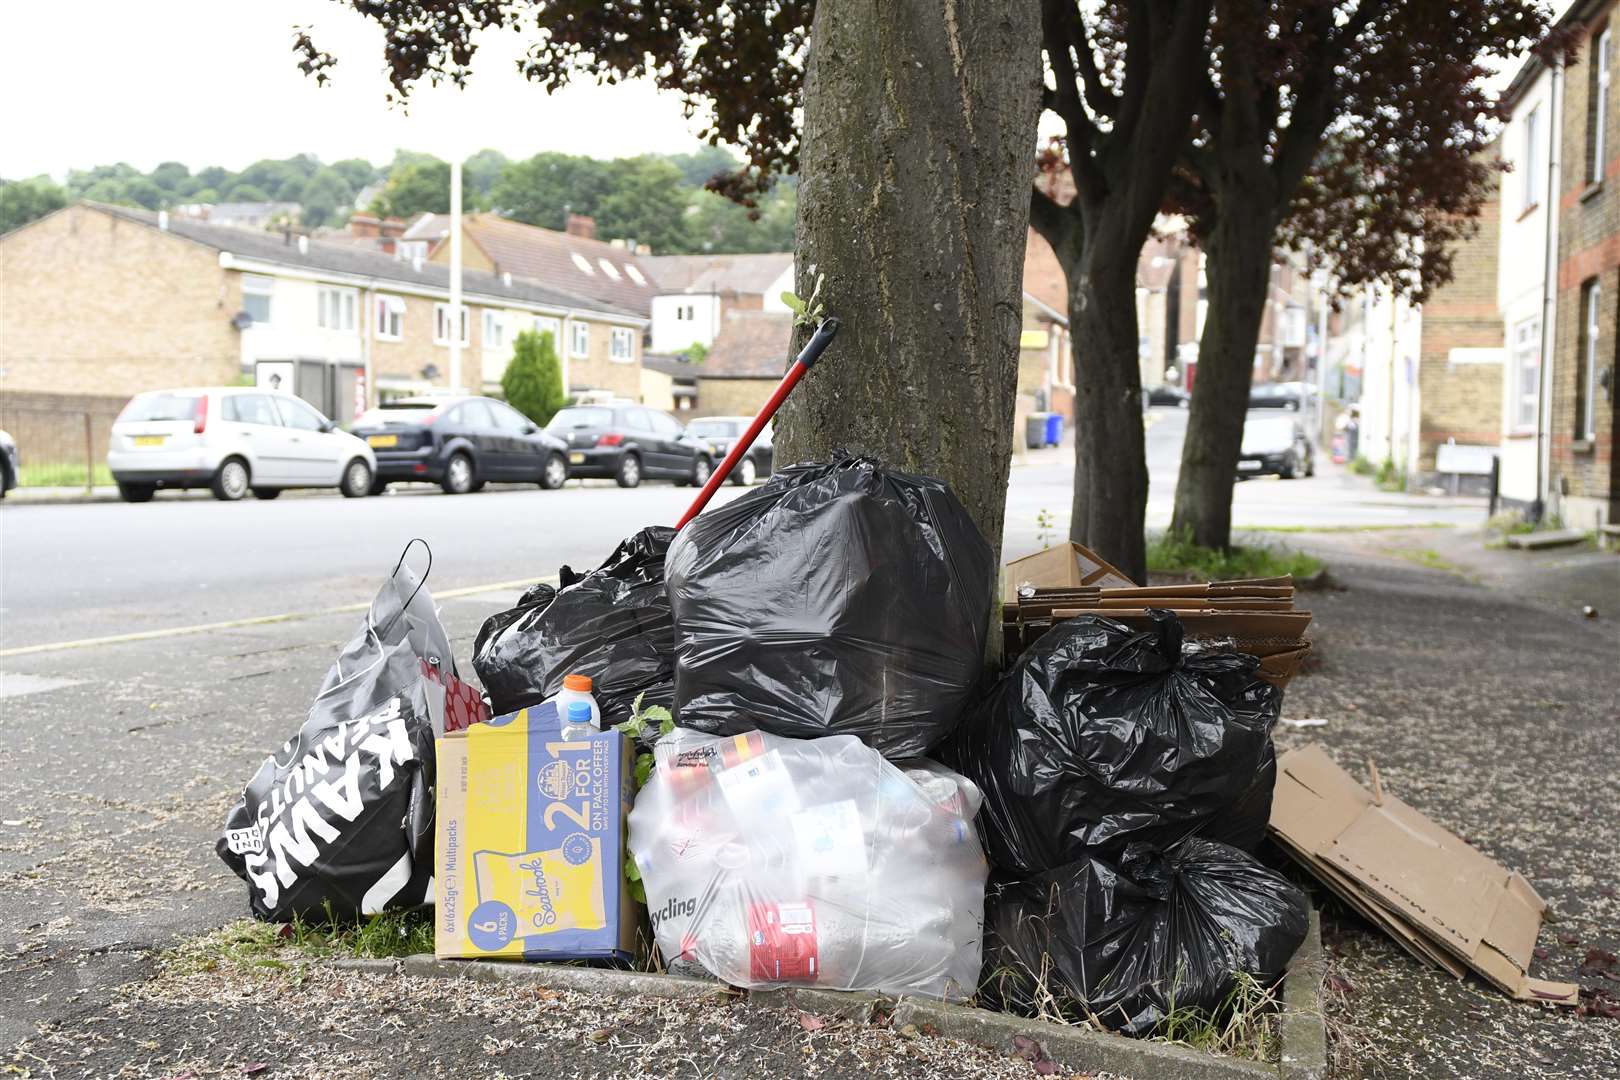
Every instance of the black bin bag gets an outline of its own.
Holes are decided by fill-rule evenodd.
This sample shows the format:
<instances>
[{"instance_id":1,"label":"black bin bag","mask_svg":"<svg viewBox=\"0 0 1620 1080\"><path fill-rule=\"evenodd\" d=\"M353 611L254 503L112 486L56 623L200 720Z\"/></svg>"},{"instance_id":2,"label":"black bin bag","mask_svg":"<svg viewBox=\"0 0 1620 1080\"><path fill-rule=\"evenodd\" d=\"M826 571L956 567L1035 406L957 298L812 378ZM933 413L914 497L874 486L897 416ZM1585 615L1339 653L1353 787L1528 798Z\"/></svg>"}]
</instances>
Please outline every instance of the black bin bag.
<instances>
[{"instance_id":1,"label":"black bin bag","mask_svg":"<svg viewBox=\"0 0 1620 1080\"><path fill-rule=\"evenodd\" d=\"M1227 845L1192 837L1160 854L1146 844L1130 844L1119 863L1092 857L1025 879L993 881L986 897L984 996L1001 1007L1032 1011L1039 991L1082 1016L1087 1009L1110 1028L1135 1035L1149 1035L1172 1009L1194 1008L1218 1017L1246 973L1264 988L1276 983L1306 935L1307 904L1304 893L1248 855Z\"/></svg>"},{"instance_id":2,"label":"black bin bag","mask_svg":"<svg viewBox=\"0 0 1620 1080\"><path fill-rule=\"evenodd\" d=\"M624 540L601 566L581 576L563 568L560 590L543 584L530 589L515 608L486 619L475 640L473 662L497 715L535 705L559 692L567 674L583 674L593 678L593 692L607 725L629 719L635 698L645 691L644 705L670 705L673 692L673 645L670 606L665 593L664 563L675 530L653 525Z\"/></svg>"},{"instance_id":3,"label":"black bin bag","mask_svg":"<svg viewBox=\"0 0 1620 1080\"><path fill-rule=\"evenodd\" d=\"M1265 833L1275 778L1275 753L1270 734L1280 712L1281 692L1257 675L1259 661L1251 656L1216 652L1182 655L1182 625L1172 612L1153 611L1153 628L1139 631L1102 616L1083 616L1058 624L1032 645L960 728L942 758L980 787L986 799L978 820L992 867L1027 872L1045 871L1094 854L1120 852L1132 841L1148 841L1163 850L1193 832L1251 852Z\"/></svg>"},{"instance_id":4,"label":"black bin bag","mask_svg":"<svg viewBox=\"0 0 1620 1080\"><path fill-rule=\"evenodd\" d=\"M675 623L675 711L678 724L714 734L734 734L756 728L793 739L853 734L890 759L921 756L951 733L982 673L994 570L990 549L960 502L940 480L889 470L870 459L840 455L827 463L798 464L779 471L762 488L696 518L674 539L668 558L668 588Z\"/></svg>"}]
</instances>

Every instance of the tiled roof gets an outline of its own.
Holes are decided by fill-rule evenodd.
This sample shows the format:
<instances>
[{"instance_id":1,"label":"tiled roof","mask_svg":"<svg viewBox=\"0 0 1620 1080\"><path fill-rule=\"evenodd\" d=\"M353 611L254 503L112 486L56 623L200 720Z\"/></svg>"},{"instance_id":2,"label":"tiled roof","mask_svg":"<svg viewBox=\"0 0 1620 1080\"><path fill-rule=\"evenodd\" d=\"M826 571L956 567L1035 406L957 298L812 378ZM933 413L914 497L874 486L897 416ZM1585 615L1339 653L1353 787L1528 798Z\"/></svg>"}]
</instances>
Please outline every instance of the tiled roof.
<instances>
[{"instance_id":1,"label":"tiled roof","mask_svg":"<svg viewBox=\"0 0 1620 1080\"><path fill-rule=\"evenodd\" d=\"M652 273L659 293L704 293L762 295L782 274L793 267L793 254L789 252L776 253L644 256L640 259L643 267Z\"/></svg>"},{"instance_id":2,"label":"tiled roof","mask_svg":"<svg viewBox=\"0 0 1620 1080\"><path fill-rule=\"evenodd\" d=\"M288 238L285 234L203 222L178 215L169 215L167 232L239 257L295 267L403 283L448 292L449 274L447 266L425 262L418 269L412 262L361 247L310 240L302 251L296 237ZM482 271L464 270L463 292L519 301L548 307L590 310L604 314L646 318L642 311L515 277L510 285L499 276ZM88 202L88 206L112 216L154 228L158 227L158 213L142 209Z\"/></svg>"},{"instance_id":3,"label":"tiled roof","mask_svg":"<svg viewBox=\"0 0 1620 1080\"><path fill-rule=\"evenodd\" d=\"M793 326L793 315L785 313L744 310L727 312L718 333L703 362L694 366L693 374L700 378L777 378L787 370Z\"/></svg>"},{"instance_id":4,"label":"tiled roof","mask_svg":"<svg viewBox=\"0 0 1620 1080\"><path fill-rule=\"evenodd\" d=\"M634 253L606 242L533 226L484 212L463 215L464 235L487 255L498 271L561 288L648 316L656 289L651 276ZM413 223L406 237L440 243L448 237L449 215L427 215Z\"/></svg>"}]
</instances>

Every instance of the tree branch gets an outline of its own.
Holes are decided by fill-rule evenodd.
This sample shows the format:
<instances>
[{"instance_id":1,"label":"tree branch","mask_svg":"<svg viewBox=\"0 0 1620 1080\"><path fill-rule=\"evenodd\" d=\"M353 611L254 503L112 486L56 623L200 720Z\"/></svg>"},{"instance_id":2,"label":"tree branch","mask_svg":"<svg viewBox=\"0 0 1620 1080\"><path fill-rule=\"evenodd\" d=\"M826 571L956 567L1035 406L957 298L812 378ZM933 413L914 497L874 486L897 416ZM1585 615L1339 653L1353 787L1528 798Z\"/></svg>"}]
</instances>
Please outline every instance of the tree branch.
<instances>
[{"instance_id":1,"label":"tree branch","mask_svg":"<svg viewBox=\"0 0 1620 1080\"><path fill-rule=\"evenodd\" d=\"M1304 62L1305 76L1299 86L1287 129L1282 134L1271 168L1276 184L1278 205L1274 207L1274 216L1283 213L1315 159L1328 125L1334 116L1333 101L1337 84L1335 72L1348 55L1356 39L1385 9L1388 0L1361 0L1348 19L1336 31L1331 25L1331 7L1320 8L1310 22L1315 33L1312 54Z\"/></svg>"},{"instance_id":2,"label":"tree branch","mask_svg":"<svg viewBox=\"0 0 1620 1080\"><path fill-rule=\"evenodd\" d=\"M1066 0L1042 0L1043 43L1056 81L1056 88L1051 95L1051 108L1064 122L1070 150L1070 166L1075 175L1077 187L1090 199L1105 189L1105 182L1094 161L1093 153L1100 134L1080 97L1077 75L1071 55L1065 16Z\"/></svg>"},{"instance_id":3,"label":"tree branch","mask_svg":"<svg viewBox=\"0 0 1620 1080\"><path fill-rule=\"evenodd\" d=\"M1062 3L1072 17L1063 21L1068 24L1071 43L1078 61L1080 74L1084 84L1086 103L1095 114L1112 120L1118 115L1119 99L1102 81L1083 16L1077 4L1071 1Z\"/></svg>"},{"instance_id":4,"label":"tree branch","mask_svg":"<svg viewBox=\"0 0 1620 1080\"><path fill-rule=\"evenodd\" d=\"M1080 227L1079 215L1074 207L1060 204L1038 186L1031 186L1030 226L1053 248L1066 272L1069 268L1065 260L1070 249L1075 230Z\"/></svg>"}]
</instances>

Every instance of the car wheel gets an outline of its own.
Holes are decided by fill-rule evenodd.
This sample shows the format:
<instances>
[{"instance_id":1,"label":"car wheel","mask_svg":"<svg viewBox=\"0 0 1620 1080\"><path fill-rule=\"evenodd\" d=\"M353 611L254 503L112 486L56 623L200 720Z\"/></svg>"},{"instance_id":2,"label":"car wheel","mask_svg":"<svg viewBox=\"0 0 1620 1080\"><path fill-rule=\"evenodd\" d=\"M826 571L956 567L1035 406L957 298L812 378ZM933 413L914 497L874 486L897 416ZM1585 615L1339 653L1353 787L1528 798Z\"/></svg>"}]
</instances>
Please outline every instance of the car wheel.
<instances>
[{"instance_id":1,"label":"car wheel","mask_svg":"<svg viewBox=\"0 0 1620 1080\"><path fill-rule=\"evenodd\" d=\"M476 479L469 489L469 493L477 493L484 490L487 482L482 479Z\"/></svg>"},{"instance_id":2,"label":"car wheel","mask_svg":"<svg viewBox=\"0 0 1620 1080\"><path fill-rule=\"evenodd\" d=\"M475 477L473 463L468 455L458 452L452 456L446 466L445 476L440 485L446 493L456 495L468 493L472 489Z\"/></svg>"},{"instance_id":3,"label":"car wheel","mask_svg":"<svg viewBox=\"0 0 1620 1080\"><path fill-rule=\"evenodd\" d=\"M211 489L215 498L222 501L237 501L243 498L249 490L249 472L246 464L242 459L232 457L223 462L212 481Z\"/></svg>"},{"instance_id":4,"label":"car wheel","mask_svg":"<svg viewBox=\"0 0 1620 1080\"><path fill-rule=\"evenodd\" d=\"M273 500L281 495L283 489L260 487L253 487L252 492L256 499L266 501Z\"/></svg>"},{"instance_id":5,"label":"car wheel","mask_svg":"<svg viewBox=\"0 0 1620 1080\"><path fill-rule=\"evenodd\" d=\"M562 487L568 478L568 466L561 454L552 454L546 459L539 482L541 488L547 490L554 490Z\"/></svg>"},{"instance_id":6,"label":"car wheel","mask_svg":"<svg viewBox=\"0 0 1620 1080\"><path fill-rule=\"evenodd\" d=\"M378 496L384 494L389 486L389 482L379 477L374 477L369 488L369 494L373 496Z\"/></svg>"},{"instance_id":7,"label":"car wheel","mask_svg":"<svg viewBox=\"0 0 1620 1080\"><path fill-rule=\"evenodd\" d=\"M1285 461L1278 474L1281 479L1290 480L1295 478L1298 470L1296 458L1291 454Z\"/></svg>"},{"instance_id":8,"label":"car wheel","mask_svg":"<svg viewBox=\"0 0 1620 1080\"><path fill-rule=\"evenodd\" d=\"M1314 477L1315 472L1314 467L1314 453L1307 458L1304 474L1307 478Z\"/></svg>"},{"instance_id":9,"label":"car wheel","mask_svg":"<svg viewBox=\"0 0 1620 1080\"><path fill-rule=\"evenodd\" d=\"M371 468L363 459L355 458L346 465L339 487L341 494L348 498L362 497L370 493L373 485L373 473Z\"/></svg>"},{"instance_id":10,"label":"car wheel","mask_svg":"<svg viewBox=\"0 0 1620 1080\"><path fill-rule=\"evenodd\" d=\"M713 471L713 467L709 458L700 455L695 461L691 478L691 482L694 486L701 487L707 483Z\"/></svg>"},{"instance_id":11,"label":"car wheel","mask_svg":"<svg viewBox=\"0 0 1620 1080\"><path fill-rule=\"evenodd\" d=\"M128 483L120 481L117 485L120 496L124 501L132 503L143 503L151 501L155 493L155 486L151 484L135 483Z\"/></svg>"},{"instance_id":12,"label":"car wheel","mask_svg":"<svg viewBox=\"0 0 1620 1080\"><path fill-rule=\"evenodd\" d=\"M639 459L634 453L626 453L621 458L615 477L618 486L625 488L634 488L640 484L642 476Z\"/></svg>"},{"instance_id":13,"label":"car wheel","mask_svg":"<svg viewBox=\"0 0 1620 1080\"><path fill-rule=\"evenodd\" d=\"M752 458L745 456L735 467L729 479L734 484L740 486L748 486L754 483L757 476L757 468Z\"/></svg>"}]
</instances>

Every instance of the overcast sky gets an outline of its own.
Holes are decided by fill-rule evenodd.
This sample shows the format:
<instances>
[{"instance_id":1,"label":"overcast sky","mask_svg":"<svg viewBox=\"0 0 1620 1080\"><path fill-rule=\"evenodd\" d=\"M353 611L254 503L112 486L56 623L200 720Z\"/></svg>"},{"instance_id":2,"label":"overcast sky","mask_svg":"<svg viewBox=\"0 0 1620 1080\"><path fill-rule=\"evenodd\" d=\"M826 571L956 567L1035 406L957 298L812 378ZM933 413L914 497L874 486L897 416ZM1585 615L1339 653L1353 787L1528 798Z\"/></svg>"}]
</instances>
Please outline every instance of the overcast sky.
<instances>
[{"instance_id":1,"label":"overcast sky","mask_svg":"<svg viewBox=\"0 0 1620 1080\"><path fill-rule=\"evenodd\" d=\"M492 147L515 159L551 149L602 157L694 150L698 125L683 118L678 98L645 83L600 87L586 80L552 97L514 72L523 40L512 34L489 35L483 40L467 90L421 87L413 96L409 115L386 104L380 33L372 23L332 0L83 0L6 4L5 45L0 47L0 96L6 115L0 126L0 177L17 178L125 161L145 171L165 160L240 169L255 160L311 152L326 161L359 156L382 165L401 147L449 155ZM331 83L321 88L299 71L291 47L294 25L310 25L317 44L339 57Z\"/></svg>"}]
</instances>

